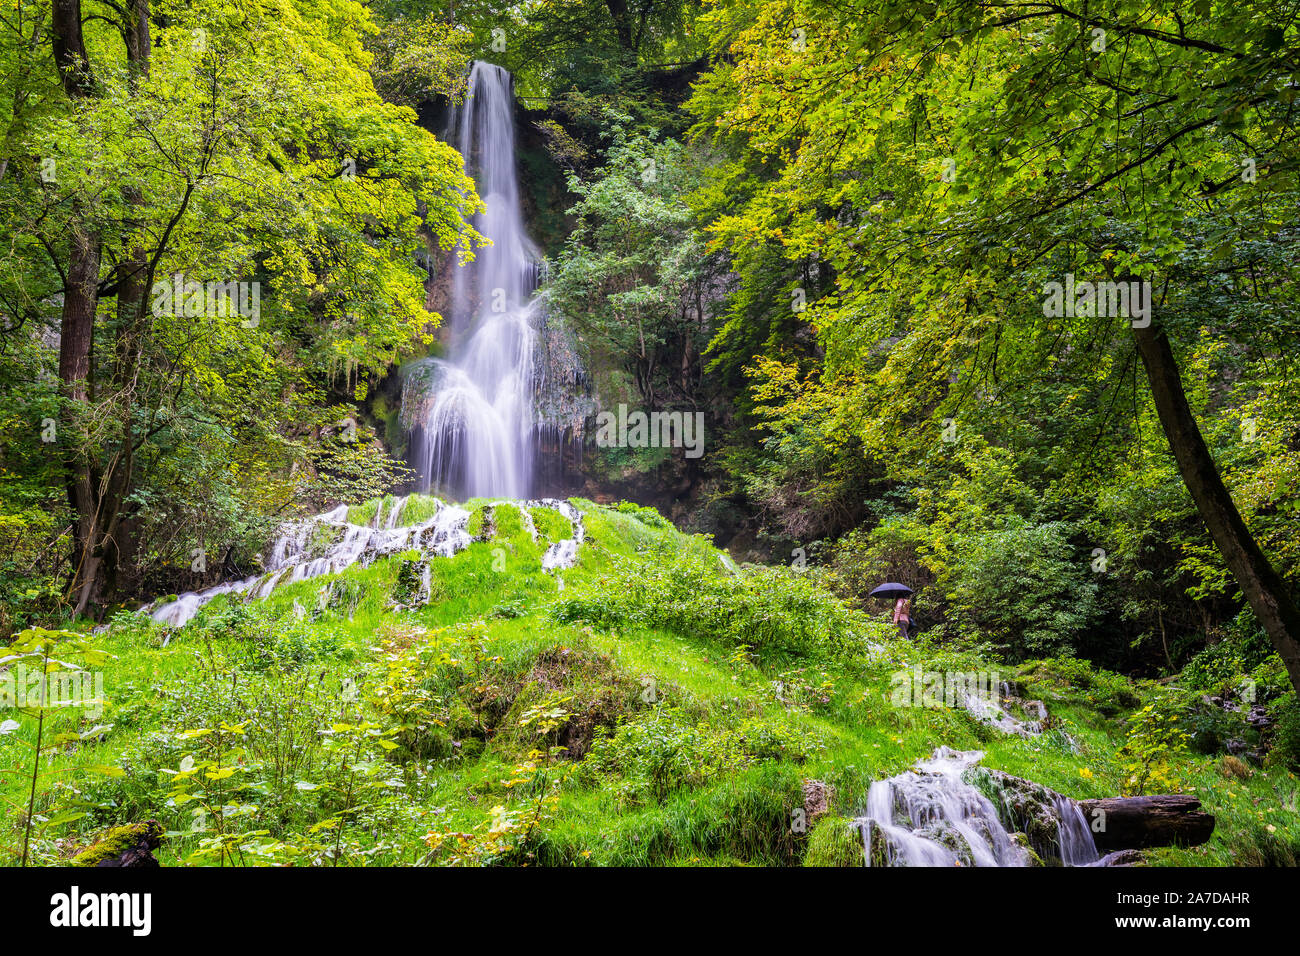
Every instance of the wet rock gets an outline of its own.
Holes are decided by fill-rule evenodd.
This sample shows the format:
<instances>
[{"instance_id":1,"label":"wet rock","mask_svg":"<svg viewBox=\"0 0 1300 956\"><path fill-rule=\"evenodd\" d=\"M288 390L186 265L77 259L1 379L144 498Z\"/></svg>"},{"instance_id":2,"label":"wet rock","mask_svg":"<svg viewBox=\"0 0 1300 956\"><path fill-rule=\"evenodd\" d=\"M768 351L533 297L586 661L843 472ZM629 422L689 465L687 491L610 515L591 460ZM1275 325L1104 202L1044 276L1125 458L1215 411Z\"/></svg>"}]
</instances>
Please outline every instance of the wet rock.
<instances>
[{"instance_id":1,"label":"wet rock","mask_svg":"<svg viewBox=\"0 0 1300 956\"><path fill-rule=\"evenodd\" d=\"M1097 866L1110 867L1121 867L1141 865L1145 859L1141 851L1134 849L1125 849L1108 853L1098 861Z\"/></svg>"},{"instance_id":2,"label":"wet rock","mask_svg":"<svg viewBox=\"0 0 1300 956\"><path fill-rule=\"evenodd\" d=\"M1022 832L1028 841L1028 845L1045 865L1089 865L1098 858L1087 821L1073 800L1041 784L994 769L974 768L967 777L998 805L1000 820L1010 829Z\"/></svg>"},{"instance_id":3,"label":"wet rock","mask_svg":"<svg viewBox=\"0 0 1300 956\"><path fill-rule=\"evenodd\" d=\"M1273 726L1275 722L1264 707L1261 705L1254 705L1250 709L1246 717L1247 723L1257 730L1264 730Z\"/></svg>"}]
</instances>

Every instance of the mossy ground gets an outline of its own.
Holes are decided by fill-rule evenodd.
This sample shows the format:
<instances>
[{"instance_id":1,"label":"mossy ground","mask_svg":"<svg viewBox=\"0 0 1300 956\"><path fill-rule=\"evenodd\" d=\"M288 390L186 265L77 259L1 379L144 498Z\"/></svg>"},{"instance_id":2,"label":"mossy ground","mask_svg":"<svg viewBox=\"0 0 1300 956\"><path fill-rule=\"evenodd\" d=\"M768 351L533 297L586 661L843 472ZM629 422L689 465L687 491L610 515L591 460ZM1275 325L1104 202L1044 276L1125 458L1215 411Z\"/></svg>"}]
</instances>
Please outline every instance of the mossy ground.
<instances>
[{"instance_id":1,"label":"mossy ground","mask_svg":"<svg viewBox=\"0 0 1300 956\"><path fill-rule=\"evenodd\" d=\"M157 818L168 832L155 856L165 865L483 863L588 865L853 864L855 845L846 823L860 810L871 782L900 772L941 745L986 751L985 764L1078 798L1115 795L1123 786L1124 717L1148 690L1025 670L1051 709L1054 727L1036 739L1000 735L957 708L901 708L890 701L891 674L918 662L929 669L1013 670L948 648L898 642L887 625L848 615L797 571L731 570L704 539L679 534L655 512L582 503L587 537L575 568L548 575L539 566L546 545L571 533L555 512L534 508L535 542L514 505L469 502L474 534L492 533L453 558L431 560L430 604L410 612L391 609L403 555L337 576L288 584L260 603L216 599L173 635L139 615L124 615L95 642L116 657L106 669L104 714L53 711L47 721L33 825L36 861L57 864L110 827ZM1178 758L1180 782L1219 817L1215 836L1205 847L1151 851L1152 864L1211 865L1297 861L1296 778L1283 767L1238 769L1211 755ZM19 714L19 728L0 737L0 794L8 807L0 863L19 857L36 720ZM801 826L804 782L823 781L832 797L825 814ZM402 523L424 520L433 507L413 497ZM352 510L353 521L373 519L379 501ZM753 602L747 615L714 600ZM686 611L713 607L707 620ZM799 622L822 622L811 636Z\"/></svg>"}]
</instances>

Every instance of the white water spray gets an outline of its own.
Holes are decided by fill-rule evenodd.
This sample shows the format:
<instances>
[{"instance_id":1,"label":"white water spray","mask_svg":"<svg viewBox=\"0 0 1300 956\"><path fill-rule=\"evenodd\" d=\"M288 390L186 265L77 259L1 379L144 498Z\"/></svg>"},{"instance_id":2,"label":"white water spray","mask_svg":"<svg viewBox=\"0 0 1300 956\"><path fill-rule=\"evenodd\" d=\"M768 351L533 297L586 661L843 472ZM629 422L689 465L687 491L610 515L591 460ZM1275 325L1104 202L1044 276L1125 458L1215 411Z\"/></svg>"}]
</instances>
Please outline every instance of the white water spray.
<instances>
[{"instance_id":1,"label":"white water spray","mask_svg":"<svg viewBox=\"0 0 1300 956\"><path fill-rule=\"evenodd\" d=\"M472 540L466 529L470 512L435 500L436 512L424 522L403 527L396 526L407 499L398 498L386 514L382 501L373 520L366 526L349 523L347 505L307 519L286 524L266 555L264 573L188 593L150 609L151 618L177 628L192 618L203 605L224 593L246 594L253 598L265 598L279 585L340 572L355 564L367 565L376 559L414 548L431 555L449 557L468 546Z\"/></svg>"}]
</instances>

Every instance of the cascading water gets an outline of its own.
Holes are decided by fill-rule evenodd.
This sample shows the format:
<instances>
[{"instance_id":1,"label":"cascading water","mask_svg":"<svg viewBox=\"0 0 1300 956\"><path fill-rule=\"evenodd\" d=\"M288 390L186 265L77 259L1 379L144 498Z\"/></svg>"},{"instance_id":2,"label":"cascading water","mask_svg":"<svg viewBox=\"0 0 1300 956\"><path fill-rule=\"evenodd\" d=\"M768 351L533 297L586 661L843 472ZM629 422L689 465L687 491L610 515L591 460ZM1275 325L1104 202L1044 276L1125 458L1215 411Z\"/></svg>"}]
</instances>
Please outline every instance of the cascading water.
<instances>
[{"instance_id":1,"label":"cascading water","mask_svg":"<svg viewBox=\"0 0 1300 956\"><path fill-rule=\"evenodd\" d=\"M158 602L147 609L153 619L173 627L183 626L202 606L222 594L246 595L250 598L265 598L278 586L341 572L352 565L366 566L378 559L416 549L427 557L451 557L470 545L472 538L467 528L471 512L436 499L428 499L435 512L428 518L405 525L401 522L410 498L398 497L388 505L382 500L367 525L350 523L346 504L322 514L285 524L263 557L264 572L177 596L175 600ZM538 507L556 511L570 521L572 537L551 544L540 560L543 571L554 573L574 565L585 534L581 512L567 500L547 499L512 502L530 523L529 511ZM424 564L424 589L427 594L429 567Z\"/></svg>"},{"instance_id":2,"label":"cascading water","mask_svg":"<svg viewBox=\"0 0 1300 956\"><path fill-rule=\"evenodd\" d=\"M939 747L931 758L894 777L874 782L869 789L865 813L853 822L862 836L866 864L906 867L955 865L1006 867L1029 866L1034 861L1029 850L1007 827L1019 813L1027 813L1028 798L1015 802L1002 794L1000 806L969 778L984 753ZM1043 788L1027 785L1037 791L1031 803L1043 846L1038 848L1068 866L1108 865L1110 857L1100 858L1086 819L1074 801ZM991 793L1006 785L1007 777L985 771L994 783Z\"/></svg>"},{"instance_id":3,"label":"cascading water","mask_svg":"<svg viewBox=\"0 0 1300 956\"><path fill-rule=\"evenodd\" d=\"M872 784L868 793L866 813L855 822L863 835L866 862L871 866L874 857L890 866L953 866L961 862L977 866L1027 866L1031 860L1028 851L1016 843L1000 823L995 805L982 792L962 780L962 774L983 755L978 752L956 752L942 746L930 760L920 762L914 770Z\"/></svg>"},{"instance_id":4,"label":"cascading water","mask_svg":"<svg viewBox=\"0 0 1300 956\"><path fill-rule=\"evenodd\" d=\"M407 499L398 498L386 513L382 503L368 527L347 522L348 508L344 505L326 513L285 525L265 556L263 573L180 595L174 600L149 608L149 613L157 621L177 628L188 621L205 604L223 593L246 594L254 599L268 596L278 585L340 572L355 564L362 564L412 548L437 556L449 557L468 546L472 540L466 530L470 512L435 500L435 513L425 521L402 527L397 524Z\"/></svg>"},{"instance_id":5,"label":"cascading water","mask_svg":"<svg viewBox=\"0 0 1300 956\"><path fill-rule=\"evenodd\" d=\"M403 401L412 429L411 458L422 488L437 488L460 498L483 496L524 497L531 489L534 453L535 327L536 300L529 300L537 285L539 253L524 230L515 163L512 78L506 69L478 61L471 70L468 93L453 134L487 209L473 220L476 230L493 243L476 251L474 262L456 267L452 278L450 312L452 343L447 359L424 359L407 369Z\"/></svg>"}]
</instances>

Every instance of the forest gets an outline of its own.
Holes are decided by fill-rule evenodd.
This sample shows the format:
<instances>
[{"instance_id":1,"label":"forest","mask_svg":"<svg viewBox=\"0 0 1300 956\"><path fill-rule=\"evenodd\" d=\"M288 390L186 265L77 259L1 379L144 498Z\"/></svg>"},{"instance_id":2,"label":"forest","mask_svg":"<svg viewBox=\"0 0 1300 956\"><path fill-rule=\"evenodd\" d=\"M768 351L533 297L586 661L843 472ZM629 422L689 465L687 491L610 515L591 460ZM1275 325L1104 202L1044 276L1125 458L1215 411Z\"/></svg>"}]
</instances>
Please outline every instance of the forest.
<instances>
[{"instance_id":1,"label":"forest","mask_svg":"<svg viewBox=\"0 0 1300 956\"><path fill-rule=\"evenodd\" d=\"M1300 8L1281 0L438 0L0 0L0 866L1295 866L1300 860L1300 218Z\"/></svg>"}]
</instances>

